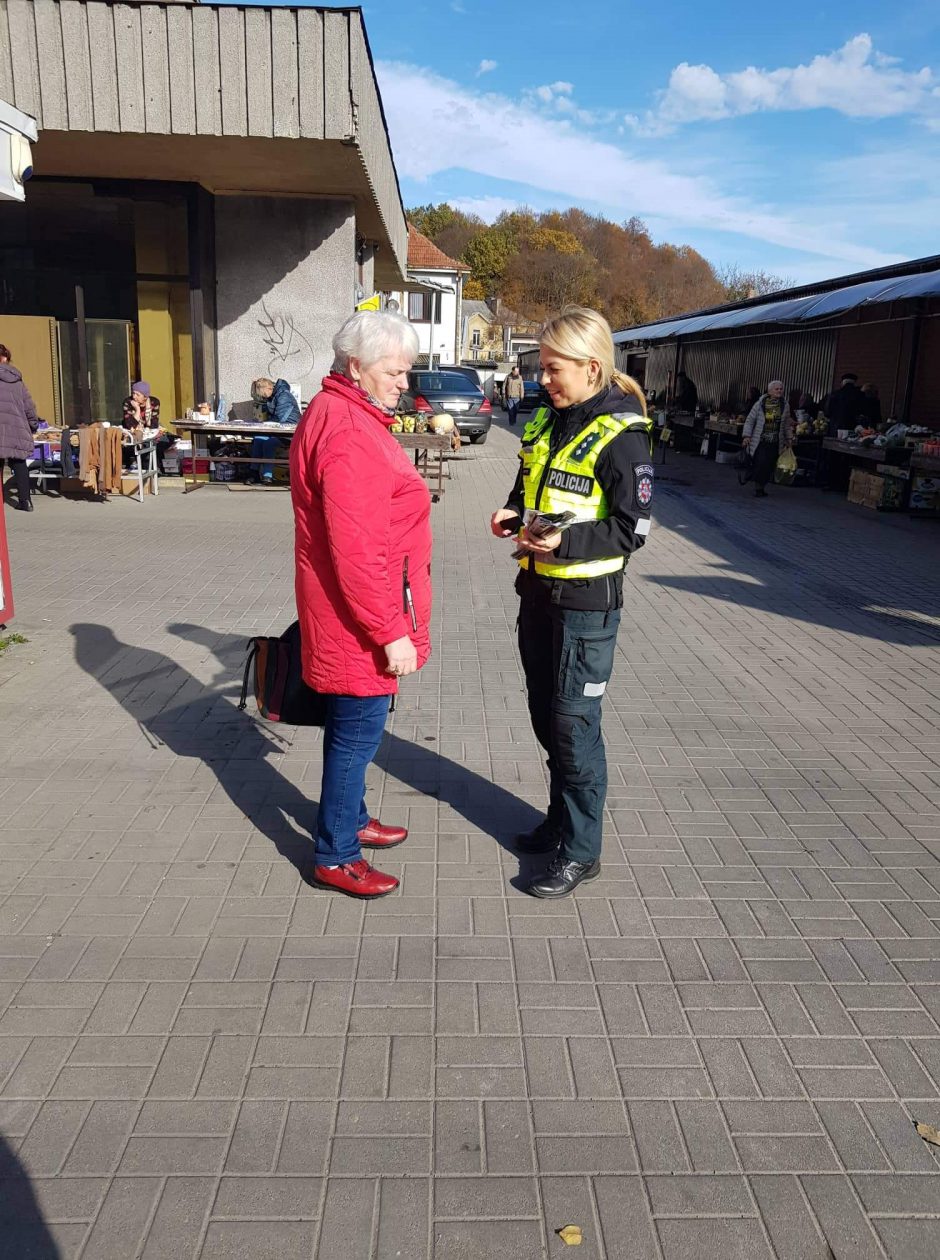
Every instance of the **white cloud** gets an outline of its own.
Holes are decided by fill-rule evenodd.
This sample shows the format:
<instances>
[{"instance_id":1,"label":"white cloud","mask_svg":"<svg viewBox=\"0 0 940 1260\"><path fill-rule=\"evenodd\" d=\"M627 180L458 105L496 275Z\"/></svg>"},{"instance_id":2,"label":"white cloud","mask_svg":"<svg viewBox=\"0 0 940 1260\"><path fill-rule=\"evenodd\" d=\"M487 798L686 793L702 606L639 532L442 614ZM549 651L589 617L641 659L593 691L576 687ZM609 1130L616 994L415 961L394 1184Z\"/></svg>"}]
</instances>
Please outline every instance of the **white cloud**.
<instances>
[{"instance_id":1,"label":"white cloud","mask_svg":"<svg viewBox=\"0 0 940 1260\"><path fill-rule=\"evenodd\" d=\"M452 207L465 213L478 216L487 223L492 223L503 213L521 209L524 203L516 199L502 197L495 195L486 195L479 197L449 197L448 202Z\"/></svg>"},{"instance_id":2,"label":"white cloud","mask_svg":"<svg viewBox=\"0 0 940 1260\"><path fill-rule=\"evenodd\" d=\"M497 61L489 59L483 59L480 62L476 73L478 77L484 74L494 71L498 65Z\"/></svg>"},{"instance_id":3,"label":"white cloud","mask_svg":"<svg viewBox=\"0 0 940 1260\"><path fill-rule=\"evenodd\" d=\"M912 72L900 68L897 59L876 52L871 37L862 32L833 53L816 56L809 64L771 69L752 67L722 75L709 66L682 63L672 70L667 88L660 93L656 107L641 118L631 114L626 120L640 133L660 134L690 122L721 119L764 111L791 111L830 109L852 118L885 118L919 113L929 120L940 118L940 81L928 66Z\"/></svg>"},{"instance_id":4,"label":"white cloud","mask_svg":"<svg viewBox=\"0 0 940 1260\"><path fill-rule=\"evenodd\" d=\"M424 68L398 63L379 63L377 68L397 164L401 175L419 181L454 168L527 186L572 202L613 207L625 217L635 214L654 217L680 231L703 230L737 234L788 249L802 251L861 268L897 261L901 257L854 243L847 223L822 222L817 214L810 223L727 194L708 176L679 174L665 161L640 158L567 119L545 114L529 102L518 102L496 93L477 94Z\"/></svg>"},{"instance_id":5,"label":"white cloud","mask_svg":"<svg viewBox=\"0 0 940 1260\"><path fill-rule=\"evenodd\" d=\"M616 111L610 110L589 110L579 107L573 96L574 85L567 81L558 81L523 90L521 103L550 114L562 115L585 126L611 125L618 118Z\"/></svg>"}]
</instances>

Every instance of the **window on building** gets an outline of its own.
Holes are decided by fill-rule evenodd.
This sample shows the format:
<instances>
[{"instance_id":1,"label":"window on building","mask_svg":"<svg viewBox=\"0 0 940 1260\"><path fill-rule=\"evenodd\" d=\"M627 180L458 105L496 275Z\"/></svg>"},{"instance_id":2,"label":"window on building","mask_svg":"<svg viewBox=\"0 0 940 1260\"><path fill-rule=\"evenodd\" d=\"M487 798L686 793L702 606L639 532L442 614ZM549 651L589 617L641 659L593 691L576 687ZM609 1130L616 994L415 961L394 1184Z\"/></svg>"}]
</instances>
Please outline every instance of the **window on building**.
<instances>
[{"instance_id":1,"label":"window on building","mask_svg":"<svg viewBox=\"0 0 940 1260\"><path fill-rule=\"evenodd\" d=\"M479 329L472 330L471 345L478 348L481 344L481 334Z\"/></svg>"},{"instance_id":2,"label":"window on building","mask_svg":"<svg viewBox=\"0 0 940 1260\"><path fill-rule=\"evenodd\" d=\"M430 322L432 307L430 303L434 302L434 323L441 323L441 293L411 292L408 296L408 317L411 322L420 323Z\"/></svg>"}]
</instances>

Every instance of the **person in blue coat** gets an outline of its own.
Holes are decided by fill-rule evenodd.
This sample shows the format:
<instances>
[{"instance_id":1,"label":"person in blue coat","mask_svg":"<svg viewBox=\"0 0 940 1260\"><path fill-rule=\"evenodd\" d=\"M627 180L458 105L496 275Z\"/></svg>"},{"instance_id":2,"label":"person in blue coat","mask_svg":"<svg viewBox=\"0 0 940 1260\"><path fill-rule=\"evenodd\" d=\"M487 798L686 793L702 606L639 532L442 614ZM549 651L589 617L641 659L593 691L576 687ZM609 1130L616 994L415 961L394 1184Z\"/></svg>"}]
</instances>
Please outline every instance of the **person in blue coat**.
<instances>
[{"instance_id":1,"label":"person in blue coat","mask_svg":"<svg viewBox=\"0 0 940 1260\"><path fill-rule=\"evenodd\" d=\"M300 418L300 409L288 383L281 378L274 382L268 378L259 378L252 383L252 393L263 419L286 425L296 425ZM257 436L252 439L251 456L257 458L274 458L287 446L275 437ZM273 481L273 466L268 463L252 466L253 471L259 474L262 482L269 484Z\"/></svg>"}]
</instances>

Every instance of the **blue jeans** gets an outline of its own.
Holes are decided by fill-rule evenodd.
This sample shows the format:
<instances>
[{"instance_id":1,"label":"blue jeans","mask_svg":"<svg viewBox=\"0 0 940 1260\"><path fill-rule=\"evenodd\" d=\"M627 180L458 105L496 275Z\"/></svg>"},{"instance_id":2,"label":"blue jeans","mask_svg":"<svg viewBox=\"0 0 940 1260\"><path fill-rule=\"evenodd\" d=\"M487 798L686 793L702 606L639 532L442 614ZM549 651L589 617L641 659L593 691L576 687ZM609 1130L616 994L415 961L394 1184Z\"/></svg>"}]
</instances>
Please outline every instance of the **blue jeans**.
<instances>
[{"instance_id":1,"label":"blue jeans","mask_svg":"<svg viewBox=\"0 0 940 1260\"><path fill-rule=\"evenodd\" d=\"M390 696L366 697L335 695L330 697L330 706L324 733L324 765L315 840L317 865L340 865L357 861L362 855L357 833L370 821L364 798L366 771L379 749L390 705Z\"/></svg>"},{"instance_id":2,"label":"blue jeans","mask_svg":"<svg viewBox=\"0 0 940 1260\"><path fill-rule=\"evenodd\" d=\"M253 436L251 444L250 455L254 458L277 458L282 456L284 444L279 438L266 436ZM251 465L251 470L260 474L264 480L273 480L274 466L267 463Z\"/></svg>"},{"instance_id":3,"label":"blue jeans","mask_svg":"<svg viewBox=\"0 0 940 1260\"><path fill-rule=\"evenodd\" d=\"M507 400L508 421L510 425L515 425L519 407L519 400L513 399Z\"/></svg>"}]
</instances>

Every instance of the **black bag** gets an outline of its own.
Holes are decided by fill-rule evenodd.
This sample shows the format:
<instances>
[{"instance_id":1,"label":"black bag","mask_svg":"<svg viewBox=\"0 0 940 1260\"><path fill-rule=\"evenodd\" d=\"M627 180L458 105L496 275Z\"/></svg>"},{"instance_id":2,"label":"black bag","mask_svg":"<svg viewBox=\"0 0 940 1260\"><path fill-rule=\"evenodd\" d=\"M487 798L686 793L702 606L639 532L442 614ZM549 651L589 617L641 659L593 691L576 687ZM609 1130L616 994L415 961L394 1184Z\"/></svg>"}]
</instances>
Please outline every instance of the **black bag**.
<instances>
[{"instance_id":1,"label":"black bag","mask_svg":"<svg viewBox=\"0 0 940 1260\"><path fill-rule=\"evenodd\" d=\"M301 640L299 623L295 620L279 638L257 637L249 640L239 710L245 710L252 668L254 666L254 693L259 713L270 721L305 726L324 726L327 718L328 698L309 687L303 680L301 662Z\"/></svg>"}]
</instances>

